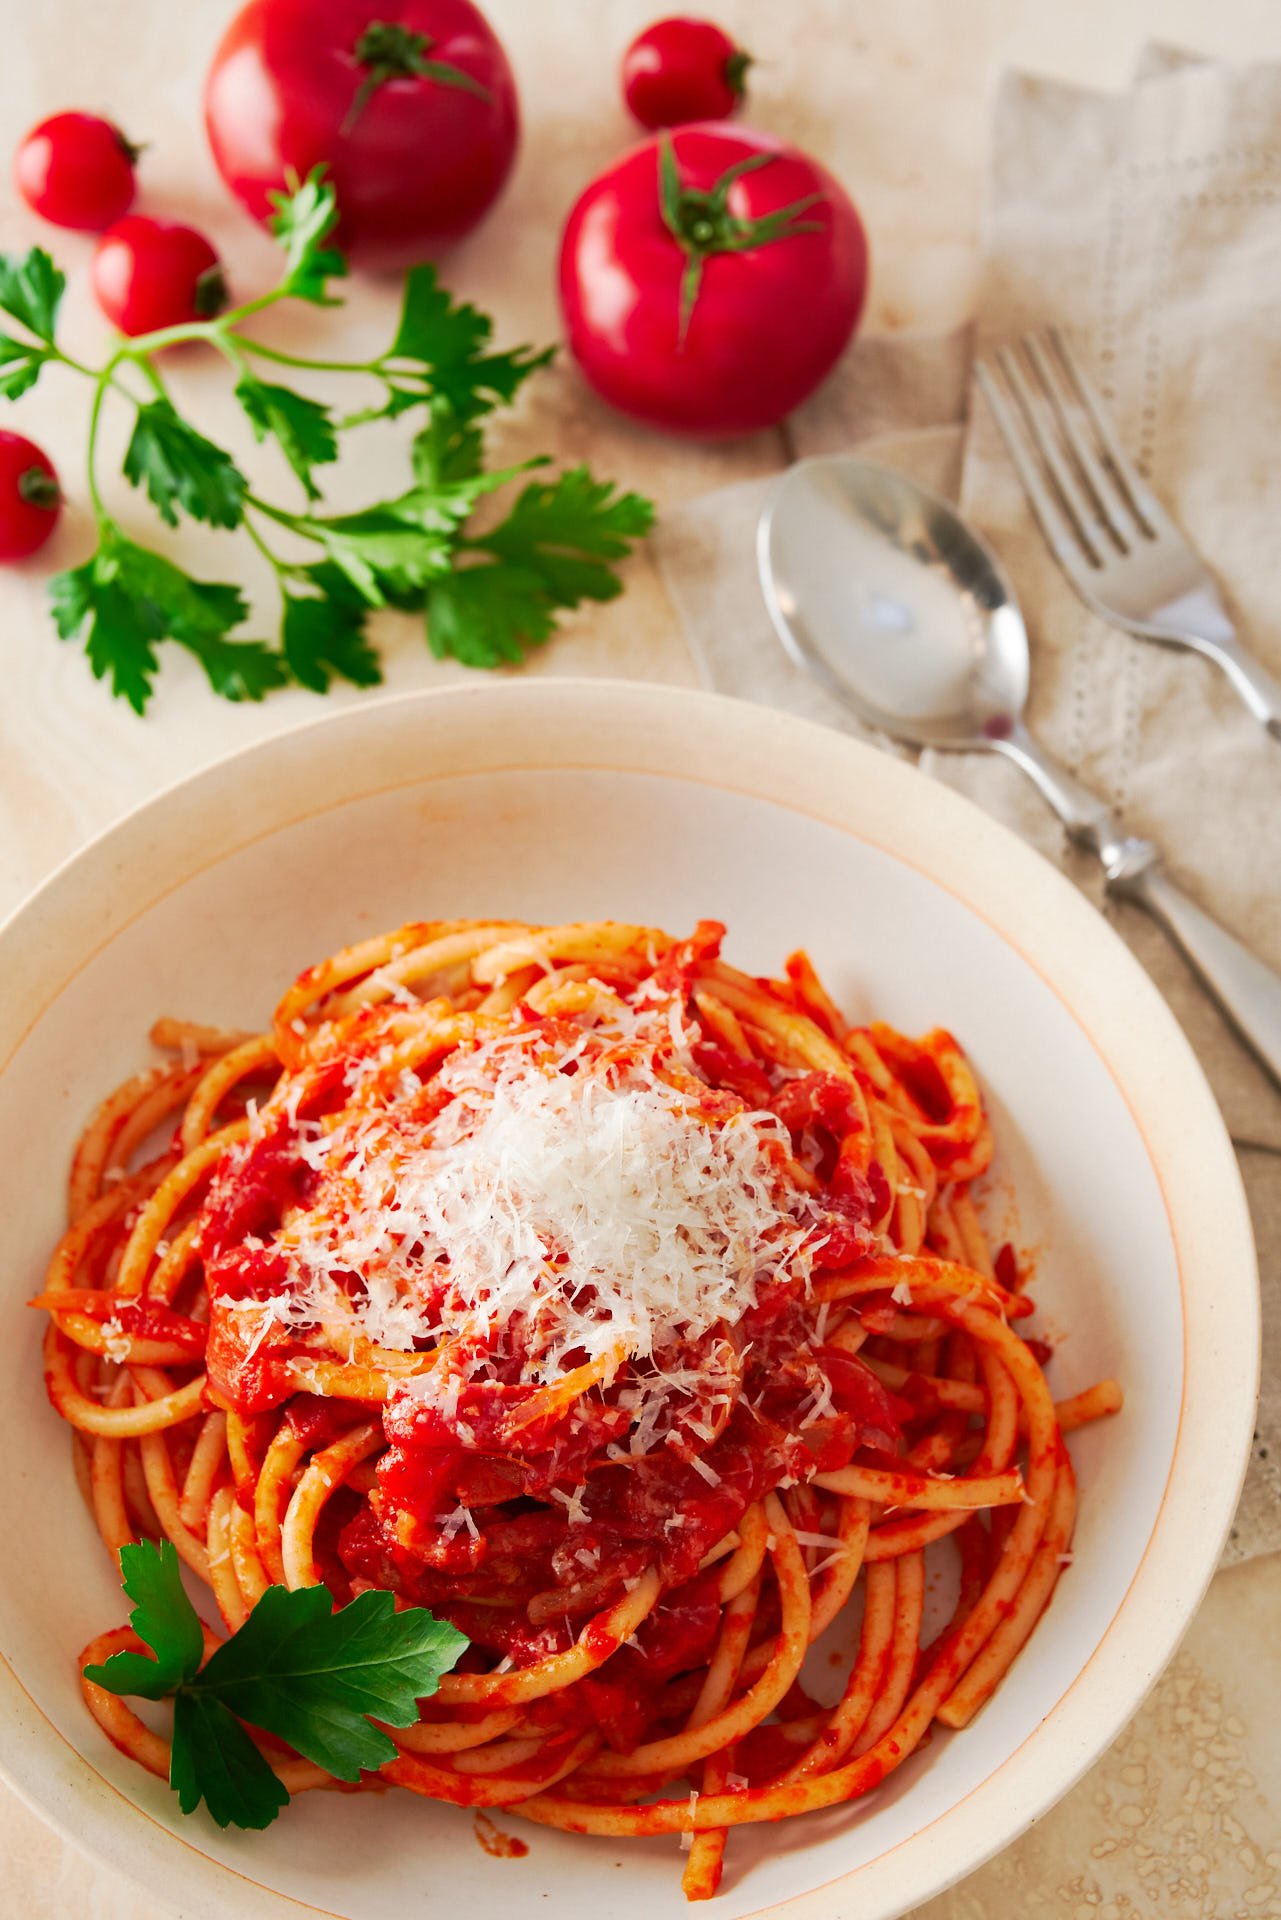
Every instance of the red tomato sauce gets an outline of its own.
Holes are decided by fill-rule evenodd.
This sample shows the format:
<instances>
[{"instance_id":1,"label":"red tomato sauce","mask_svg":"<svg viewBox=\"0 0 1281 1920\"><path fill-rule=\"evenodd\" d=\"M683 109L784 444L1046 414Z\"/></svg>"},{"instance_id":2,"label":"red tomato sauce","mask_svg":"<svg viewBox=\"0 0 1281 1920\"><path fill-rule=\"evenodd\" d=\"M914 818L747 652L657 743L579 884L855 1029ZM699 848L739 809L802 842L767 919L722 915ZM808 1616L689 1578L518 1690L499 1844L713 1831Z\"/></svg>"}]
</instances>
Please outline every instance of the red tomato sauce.
<instances>
[{"instance_id":1,"label":"red tomato sauce","mask_svg":"<svg viewBox=\"0 0 1281 1920\"><path fill-rule=\"evenodd\" d=\"M631 1644L612 1655L607 1679L583 1681L584 1713L611 1723L620 1744L644 1721L644 1688L707 1657L719 1618L714 1575L700 1575L700 1565L766 1491L846 1466L860 1450L894 1463L913 1407L887 1390L862 1359L823 1343L824 1312L793 1279L757 1281L755 1305L715 1337L729 1351L732 1382L717 1404L700 1405L674 1387L659 1431L634 1456L627 1386L638 1377L633 1365L552 1415L524 1379L520 1327L507 1324L486 1344L456 1339L437 1364L429 1401L398 1391L380 1409L387 1440L370 1491L331 1500L322 1531L326 1568L340 1593L376 1585L452 1619L480 1649L523 1665L568 1646L652 1566L658 1570L664 1595ZM312 1450L359 1418L359 1404L300 1395L290 1362L333 1352L275 1318L237 1310L289 1292L290 1267L273 1238L294 1209L305 1208L317 1177L301 1152L302 1130L350 1101L349 1055L305 1067L302 1096L228 1157L210 1187L199 1235L212 1304L207 1357L210 1400L248 1416L285 1405L290 1429ZM858 1093L834 1074L768 1069L704 1037L692 1051L712 1111L770 1111L789 1132L794 1156L819 1182L814 1270L840 1268L870 1252L891 1196L879 1163L868 1159ZM689 995L692 972L714 954L721 930L705 927L661 963L668 987ZM913 1090L932 1117L951 1112L943 1077L927 1062L913 1064ZM441 1106L430 1080L411 1103L418 1125ZM693 1343L675 1350L676 1363L700 1358ZM455 1399L435 1389L456 1373ZM380 1038L371 1015L368 1046Z\"/></svg>"}]
</instances>

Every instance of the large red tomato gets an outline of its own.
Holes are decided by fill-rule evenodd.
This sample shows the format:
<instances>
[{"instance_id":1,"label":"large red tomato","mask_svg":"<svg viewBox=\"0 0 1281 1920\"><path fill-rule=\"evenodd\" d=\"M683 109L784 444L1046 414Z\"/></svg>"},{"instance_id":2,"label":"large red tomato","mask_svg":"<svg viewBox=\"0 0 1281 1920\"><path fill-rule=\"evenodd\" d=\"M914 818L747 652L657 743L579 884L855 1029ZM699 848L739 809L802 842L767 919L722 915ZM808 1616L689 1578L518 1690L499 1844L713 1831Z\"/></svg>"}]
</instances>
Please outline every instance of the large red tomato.
<instances>
[{"instance_id":1,"label":"large red tomato","mask_svg":"<svg viewBox=\"0 0 1281 1920\"><path fill-rule=\"evenodd\" d=\"M501 44L471 0L401 0L391 9L381 0L249 0L230 25L215 55L205 91L206 124L215 160L229 187L258 219L271 213L268 196L323 162L336 189L340 218L337 241L358 264L381 267L403 266L428 257L469 230L487 210L506 180L517 146L519 122L515 84Z\"/></svg>"},{"instance_id":2,"label":"large red tomato","mask_svg":"<svg viewBox=\"0 0 1281 1920\"><path fill-rule=\"evenodd\" d=\"M835 363L853 333L862 309L867 279L867 245L860 217L839 183L818 162L772 136L711 123L679 129L635 148L588 186L570 215L561 245L560 292L569 346L593 388L619 409L653 425L700 437L726 437L774 424L809 394Z\"/></svg>"}]
</instances>

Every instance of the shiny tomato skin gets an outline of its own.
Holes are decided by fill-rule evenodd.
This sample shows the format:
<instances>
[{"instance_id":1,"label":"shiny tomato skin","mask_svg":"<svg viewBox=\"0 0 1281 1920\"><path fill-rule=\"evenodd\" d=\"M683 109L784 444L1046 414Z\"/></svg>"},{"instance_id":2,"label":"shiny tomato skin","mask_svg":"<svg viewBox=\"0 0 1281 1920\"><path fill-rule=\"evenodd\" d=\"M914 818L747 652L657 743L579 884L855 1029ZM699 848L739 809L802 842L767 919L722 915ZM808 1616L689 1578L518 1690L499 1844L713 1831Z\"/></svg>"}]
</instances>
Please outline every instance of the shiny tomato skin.
<instances>
[{"instance_id":1,"label":"shiny tomato skin","mask_svg":"<svg viewBox=\"0 0 1281 1920\"><path fill-rule=\"evenodd\" d=\"M382 0L250 0L232 21L214 57L205 90L205 124L216 164L230 189L260 221L272 212L268 195L323 164L336 189L340 218L335 240L354 264L381 269L402 267L427 258L470 230L486 212L506 181L519 139L519 115L515 82L501 44L471 0L403 0L392 10ZM423 76L396 77L377 87L351 119L364 74L352 51L369 26L389 19L430 39L428 58L454 66L488 90L489 100Z\"/></svg>"},{"instance_id":2,"label":"shiny tomato skin","mask_svg":"<svg viewBox=\"0 0 1281 1920\"><path fill-rule=\"evenodd\" d=\"M730 36L712 22L679 15L660 20L640 33L625 53L622 69L623 96L631 113L645 128L656 129L696 121L721 119L732 114L743 97L740 68L748 63Z\"/></svg>"},{"instance_id":3,"label":"shiny tomato skin","mask_svg":"<svg viewBox=\"0 0 1281 1920\"><path fill-rule=\"evenodd\" d=\"M39 549L50 536L59 516L61 504L55 468L41 449L25 437L9 431L0 431L0 562L7 563L27 558Z\"/></svg>"},{"instance_id":4,"label":"shiny tomato skin","mask_svg":"<svg viewBox=\"0 0 1281 1920\"><path fill-rule=\"evenodd\" d=\"M30 130L14 154L14 179L20 195L33 210L54 225L74 230L101 231L125 215L135 196L134 151L116 126L101 117L75 110L52 115Z\"/></svg>"},{"instance_id":5,"label":"shiny tomato skin","mask_svg":"<svg viewBox=\"0 0 1281 1920\"><path fill-rule=\"evenodd\" d=\"M662 220L658 138L634 149L587 187L568 219L560 256L560 296L569 347L591 386L614 407L650 425L700 438L726 438L774 425L816 388L843 352L861 316L867 281L867 244L861 220L841 185L813 159L769 135L704 123L669 135L684 185L708 192L730 165L764 152L772 161L735 181L727 203L734 216L758 218L817 192L821 199L797 219L818 229L706 260L693 310L682 335L682 287L688 256Z\"/></svg>"},{"instance_id":6,"label":"shiny tomato skin","mask_svg":"<svg viewBox=\"0 0 1281 1920\"><path fill-rule=\"evenodd\" d=\"M225 288L221 280L219 257L208 240L192 227L141 215L129 215L106 231L97 245L92 265L92 287L102 311L124 335L134 336L211 317L225 302Z\"/></svg>"}]
</instances>

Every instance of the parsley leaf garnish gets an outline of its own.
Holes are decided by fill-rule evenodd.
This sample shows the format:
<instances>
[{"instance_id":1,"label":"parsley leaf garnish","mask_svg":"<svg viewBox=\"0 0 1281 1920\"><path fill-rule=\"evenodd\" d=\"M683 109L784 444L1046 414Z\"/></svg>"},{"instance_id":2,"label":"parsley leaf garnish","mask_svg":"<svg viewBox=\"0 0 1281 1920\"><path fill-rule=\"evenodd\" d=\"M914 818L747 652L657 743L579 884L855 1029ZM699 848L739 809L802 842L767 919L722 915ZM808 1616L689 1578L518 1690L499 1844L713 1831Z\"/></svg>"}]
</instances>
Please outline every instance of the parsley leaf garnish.
<instances>
[{"instance_id":1,"label":"parsley leaf garnish","mask_svg":"<svg viewBox=\"0 0 1281 1920\"><path fill-rule=\"evenodd\" d=\"M348 265L340 252L323 245L337 222L336 202L333 189L323 181L323 168L317 167L289 193L272 191L268 196L274 210L268 222L271 231L285 249L285 273L278 291L279 296L299 298L319 306L331 306L341 304L326 286L328 279L346 277Z\"/></svg>"},{"instance_id":2,"label":"parsley leaf garnish","mask_svg":"<svg viewBox=\"0 0 1281 1920\"><path fill-rule=\"evenodd\" d=\"M84 1671L86 1679L117 1694L176 1695L170 1780L186 1813L204 1800L217 1824L259 1828L270 1823L290 1796L241 1723L266 1731L349 1783L397 1756L394 1742L370 1717L399 1728L416 1721L419 1700L432 1694L468 1643L465 1635L420 1607L397 1610L391 1593L371 1589L337 1611L326 1588L267 1588L241 1627L200 1667L204 1634L182 1583L176 1550L167 1542L132 1544L120 1549L125 1591L138 1602L130 1623L157 1657L124 1652Z\"/></svg>"},{"instance_id":3,"label":"parsley leaf garnish","mask_svg":"<svg viewBox=\"0 0 1281 1920\"><path fill-rule=\"evenodd\" d=\"M53 341L58 313L66 279L45 250L35 246L24 255L0 253L0 309L37 337L27 341L8 334L0 334L0 396L14 401L34 385L45 365L61 357Z\"/></svg>"},{"instance_id":4,"label":"parsley leaf garnish","mask_svg":"<svg viewBox=\"0 0 1281 1920\"><path fill-rule=\"evenodd\" d=\"M519 663L526 649L547 640L555 624L554 604L540 575L530 570L499 563L487 563L458 569L430 583L425 604L427 637L432 652L437 658L454 657L467 666L486 668Z\"/></svg>"},{"instance_id":5,"label":"parsley leaf garnish","mask_svg":"<svg viewBox=\"0 0 1281 1920\"><path fill-rule=\"evenodd\" d=\"M219 1825L259 1831L272 1823L291 1797L272 1767L237 1719L222 1702L193 1688L182 1688L175 1697L170 1780L184 1815L195 1812L203 1799L213 1820Z\"/></svg>"},{"instance_id":6,"label":"parsley leaf garnish","mask_svg":"<svg viewBox=\"0 0 1281 1920\"><path fill-rule=\"evenodd\" d=\"M113 694L126 700L139 715L146 711L158 662L152 642L164 634L160 631L145 632L141 622L135 620L129 595L118 587L102 563L101 549L89 562L54 576L48 587L55 627L64 640L84 635L88 660L96 679L109 677Z\"/></svg>"},{"instance_id":7,"label":"parsley leaf garnish","mask_svg":"<svg viewBox=\"0 0 1281 1920\"><path fill-rule=\"evenodd\" d=\"M203 1659L204 1639L200 1621L181 1584L179 1556L171 1540L165 1540L157 1547L133 1543L121 1548L122 1589L136 1604L130 1616L130 1627L152 1650L154 1658L128 1651L114 1654L104 1666L85 1668L86 1677L111 1690L158 1700L193 1678Z\"/></svg>"},{"instance_id":8,"label":"parsley leaf garnish","mask_svg":"<svg viewBox=\"0 0 1281 1920\"><path fill-rule=\"evenodd\" d=\"M44 365L56 357L51 350L0 333L0 396L12 400L18 398L35 384Z\"/></svg>"},{"instance_id":9,"label":"parsley leaf garnish","mask_svg":"<svg viewBox=\"0 0 1281 1920\"><path fill-rule=\"evenodd\" d=\"M144 487L163 520L170 526L177 526L179 508L193 518L224 529L240 525L248 483L228 454L185 421L166 398L138 405L134 429L124 457L123 473L133 486Z\"/></svg>"},{"instance_id":10,"label":"parsley leaf garnish","mask_svg":"<svg viewBox=\"0 0 1281 1920\"><path fill-rule=\"evenodd\" d=\"M415 604L415 594L454 564L461 529L479 498L507 483L519 469L505 469L414 488L373 508L337 517L275 515L282 523L322 545L330 561L370 606Z\"/></svg>"},{"instance_id":11,"label":"parsley leaf garnish","mask_svg":"<svg viewBox=\"0 0 1281 1920\"><path fill-rule=\"evenodd\" d=\"M437 656L453 655L468 665L487 667L518 662L528 648L543 643L552 632L558 609L577 607L584 600L608 601L622 590L612 564L652 525L652 503L637 494L616 492L611 483L594 481L587 469L579 466L552 482L528 484L505 519L466 543L473 552L488 556L431 582L425 602L429 645Z\"/></svg>"},{"instance_id":12,"label":"parsley leaf garnish","mask_svg":"<svg viewBox=\"0 0 1281 1920\"><path fill-rule=\"evenodd\" d=\"M285 256L278 285L231 311L120 342L102 368L88 367L62 351L53 338L64 277L42 248L0 258L0 309L31 337L0 332L0 398L17 398L53 363L93 382L88 434L88 492L99 535L93 556L49 582L55 625L62 638L82 640L92 672L141 715L154 690L163 642L175 642L196 657L215 692L232 700L257 700L289 682L323 693L337 677L364 688L383 677L365 628L369 608L426 612L430 650L481 668L517 662L552 633L559 612L621 591L616 565L651 525L651 504L577 468L548 483L527 484L489 531L473 532L472 514L482 500L543 459L487 471L483 426L553 354L527 345L496 350L490 318L443 288L432 265L407 274L395 336L385 351L363 361L305 357L256 338L247 323L284 298L335 306L330 284L347 270L330 240L336 219L335 192L319 168L275 201L271 225ZM233 637L248 611L239 586L192 577L174 561L127 536L105 503L96 465L101 419L108 403L134 410L122 471L171 529L185 516L219 530L243 529L275 575L281 600L278 642ZM213 345L234 370L234 395L257 441L273 440L304 490L305 508L294 511L255 491L232 455L185 418L169 395L157 358L181 342ZM416 413L408 485L348 512L322 511L320 473L338 459L342 433L368 419L395 420ZM344 374L379 383L381 401L338 419L330 405L258 370L272 367ZM276 547L274 530L285 530L291 550Z\"/></svg>"},{"instance_id":13,"label":"parsley leaf garnish","mask_svg":"<svg viewBox=\"0 0 1281 1920\"><path fill-rule=\"evenodd\" d=\"M59 306L65 287L65 277L44 248L34 247L25 255L0 254L0 309L26 327L42 341L52 347Z\"/></svg>"},{"instance_id":14,"label":"parsley leaf garnish","mask_svg":"<svg viewBox=\"0 0 1281 1920\"><path fill-rule=\"evenodd\" d=\"M420 485L431 486L472 476L481 471L484 455L483 430L473 421L461 421L448 405L431 407L428 424L416 436L412 444L411 459L414 475Z\"/></svg>"},{"instance_id":15,"label":"parsley leaf garnish","mask_svg":"<svg viewBox=\"0 0 1281 1920\"><path fill-rule=\"evenodd\" d=\"M550 484L532 483L523 490L507 518L472 543L510 564L524 567L540 575L553 605L575 607L584 599L607 601L621 592L621 584L609 563L624 557L633 541L648 532L653 522L653 504L638 493L618 493L612 483L595 481L585 465L564 472Z\"/></svg>"},{"instance_id":16,"label":"parsley leaf garnish","mask_svg":"<svg viewBox=\"0 0 1281 1920\"><path fill-rule=\"evenodd\" d=\"M336 676L359 686L379 685L382 675L378 659L364 632L368 603L339 568L326 561L307 568L300 577L315 589L309 594L286 591L282 629L282 646L287 666L297 682L315 692L325 693Z\"/></svg>"},{"instance_id":17,"label":"parsley leaf garnish","mask_svg":"<svg viewBox=\"0 0 1281 1920\"><path fill-rule=\"evenodd\" d=\"M338 459L338 440L329 407L289 388L264 382L245 372L236 385L235 394L248 418L258 441L274 436L310 500L320 496L313 478L313 468Z\"/></svg>"},{"instance_id":18,"label":"parsley leaf garnish","mask_svg":"<svg viewBox=\"0 0 1281 1920\"><path fill-rule=\"evenodd\" d=\"M333 564L369 605L376 607L400 603L453 564L452 529L426 529L400 517L390 504L331 519L314 518L307 523L310 535L320 543Z\"/></svg>"},{"instance_id":19,"label":"parsley leaf garnish","mask_svg":"<svg viewBox=\"0 0 1281 1920\"><path fill-rule=\"evenodd\" d=\"M469 303L458 303L439 283L434 265L414 267L407 275L397 335L380 365L420 384L413 397L444 400L458 419L466 421L491 410L497 402L510 402L527 378L554 358L554 349L535 350L525 345L499 354L488 351L493 329L490 319Z\"/></svg>"},{"instance_id":20,"label":"parsley leaf garnish","mask_svg":"<svg viewBox=\"0 0 1281 1920\"><path fill-rule=\"evenodd\" d=\"M202 630L197 625L183 631L171 615L172 636L197 658L214 692L231 702L259 702L269 693L287 684L290 677L284 657L263 642L255 640L227 641L219 632Z\"/></svg>"},{"instance_id":21,"label":"parsley leaf garnish","mask_svg":"<svg viewBox=\"0 0 1281 1920\"><path fill-rule=\"evenodd\" d=\"M317 1586L291 1591L281 1586L266 1589L242 1627L217 1650L198 1677L198 1688L344 1780L356 1782L362 1772L396 1758L396 1743L368 1717L406 1727L418 1718L417 1700L436 1692L441 1673L451 1667L469 1642L458 1630L419 1607L396 1611L392 1593L370 1588L337 1612L327 1588Z\"/></svg>"},{"instance_id":22,"label":"parsley leaf garnish","mask_svg":"<svg viewBox=\"0 0 1281 1920\"><path fill-rule=\"evenodd\" d=\"M225 636L246 616L247 606L237 586L195 579L162 555L133 543L110 522L103 530L98 551L83 565L53 577L49 589L56 627L62 639L84 636L90 666L97 678L110 677L113 692L126 699L138 714L145 712L158 668L155 643L170 637L196 655L215 691L232 700L257 700L289 679L282 658L260 641L228 641Z\"/></svg>"}]
</instances>

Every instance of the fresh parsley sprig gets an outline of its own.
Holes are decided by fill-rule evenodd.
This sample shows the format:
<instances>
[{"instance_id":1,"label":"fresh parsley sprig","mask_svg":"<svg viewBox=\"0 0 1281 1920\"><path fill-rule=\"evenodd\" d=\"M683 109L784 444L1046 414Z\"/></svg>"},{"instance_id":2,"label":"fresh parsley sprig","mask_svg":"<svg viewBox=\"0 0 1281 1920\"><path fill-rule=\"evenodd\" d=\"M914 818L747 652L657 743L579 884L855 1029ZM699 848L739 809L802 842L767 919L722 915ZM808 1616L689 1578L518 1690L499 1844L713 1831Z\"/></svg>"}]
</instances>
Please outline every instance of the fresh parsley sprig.
<instances>
[{"instance_id":1,"label":"fresh parsley sprig","mask_svg":"<svg viewBox=\"0 0 1281 1920\"><path fill-rule=\"evenodd\" d=\"M200 1621L182 1585L178 1555L171 1541L125 1545L120 1551L124 1590L135 1605L130 1624L155 1657L124 1651L84 1670L85 1679L113 1693L156 1700L173 1695L174 1719L170 1779L184 1813L192 1813L203 1799L217 1825L259 1829L271 1824L291 1796L242 1722L274 1735L302 1755L349 1783L397 1756L395 1742L373 1719L400 1727L417 1720L417 1701L432 1694L469 1642L461 1632L420 1608L395 1609L391 1593L370 1590L336 1611L327 1588L267 1588L243 1623L202 1666L204 1642Z\"/></svg>"},{"instance_id":2,"label":"fresh parsley sprig","mask_svg":"<svg viewBox=\"0 0 1281 1920\"><path fill-rule=\"evenodd\" d=\"M61 350L55 336L65 278L43 248L0 258L0 310L23 331L0 334L0 398L17 399L53 364L70 368L94 382L87 434L87 484L99 536L93 556L50 582L55 625L62 638L82 640L92 671L141 714L151 698L164 640L194 653L216 693L233 700L256 700L291 682L323 693L336 677L366 687L383 677L365 628L369 610L387 606L424 612L431 651L482 668L516 662L552 633L559 611L621 592L616 565L652 524L652 503L578 468L524 487L504 517L477 534L469 517L482 497L509 484L523 469L485 470L484 422L552 358L552 349L493 350L489 317L448 294L429 265L407 274L397 333L386 351L363 361L292 354L253 337L246 324L281 300L298 299L320 307L340 304L330 285L347 271L342 256L327 243L336 217L333 191L318 171L277 202L272 228L283 249L282 277L272 290L219 316L120 341L104 366L90 368ZM175 562L128 536L104 504L97 469L100 426L108 401L134 411L122 473L172 529L184 518L247 534L275 572L282 604L278 642L238 636L249 609L238 585L196 579ZM199 340L219 350L234 375L234 395L258 441L274 440L300 484L304 503L294 508L258 494L232 456L182 415L167 390L158 358L168 347ZM342 434L367 421L417 414L408 486L352 514L324 514L318 472L339 459ZM285 381L295 371L341 372L379 383L381 399L344 417ZM289 559L275 545L279 531L312 553Z\"/></svg>"}]
</instances>

